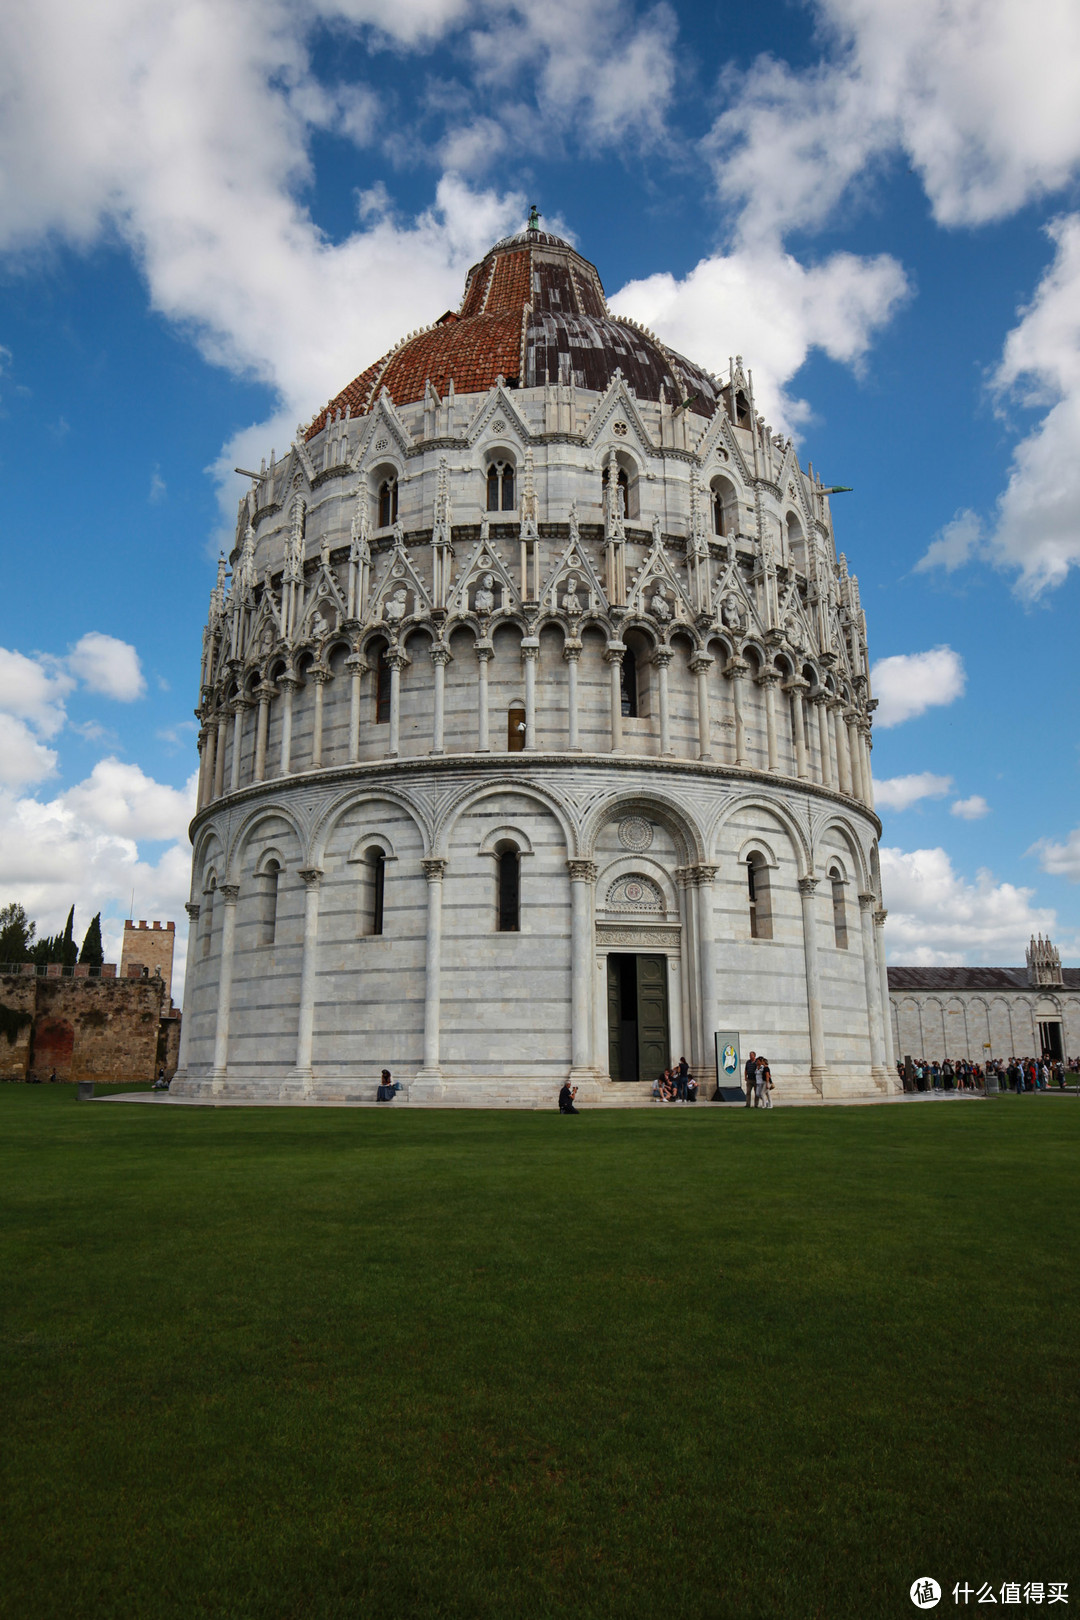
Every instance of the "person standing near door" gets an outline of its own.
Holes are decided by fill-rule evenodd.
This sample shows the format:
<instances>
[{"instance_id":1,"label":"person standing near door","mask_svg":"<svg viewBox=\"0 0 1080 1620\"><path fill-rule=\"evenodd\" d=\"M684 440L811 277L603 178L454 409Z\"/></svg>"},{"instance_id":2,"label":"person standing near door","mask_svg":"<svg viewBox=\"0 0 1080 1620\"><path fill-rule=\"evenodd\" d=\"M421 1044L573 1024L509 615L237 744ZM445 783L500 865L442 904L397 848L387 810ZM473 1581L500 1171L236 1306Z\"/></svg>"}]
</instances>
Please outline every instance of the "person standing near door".
<instances>
[{"instance_id":1,"label":"person standing near door","mask_svg":"<svg viewBox=\"0 0 1080 1620\"><path fill-rule=\"evenodd\" d=\"M746 1097L745 1106L750 1108L753 1094L756 1066L756 1054L752 1050L744 1066L744 1075L746 1091Z\"/></svg>"}]
</instances>

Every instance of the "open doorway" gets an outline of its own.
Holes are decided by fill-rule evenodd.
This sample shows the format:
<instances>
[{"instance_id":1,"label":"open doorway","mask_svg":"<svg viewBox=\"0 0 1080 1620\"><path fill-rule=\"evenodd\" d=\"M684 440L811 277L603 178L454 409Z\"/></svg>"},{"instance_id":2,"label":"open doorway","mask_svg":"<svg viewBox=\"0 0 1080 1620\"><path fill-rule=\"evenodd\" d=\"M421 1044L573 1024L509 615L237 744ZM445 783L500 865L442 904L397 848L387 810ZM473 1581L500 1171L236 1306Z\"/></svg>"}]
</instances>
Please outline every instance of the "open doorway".
<instances>
[{"instance_id":1,"label":"open doorway","mask_svg":"<svg viewBox=\"0 0 1080 1620\"><path fill-rule=\"evenodd\" d=\"M667 962L664 956L614 953L607 956L609 1071L612 1079L627 1082L654 1079L671 1062L667 990Z\"/></svg>"},{"instance_id":2,"label":"open doorway","mask_svg":"<svg viewBox=\"0 0 1080 1620\"><path fill-rule=\"evenodd\" d=\"M1040 1055L1047 1055L1053 1060L1063 1060L1064 1052L1062 1037L1062 1026L1060 1020L1039 1021L1038 1029L1040 1048Z\"/></svg>"}]
</instances>

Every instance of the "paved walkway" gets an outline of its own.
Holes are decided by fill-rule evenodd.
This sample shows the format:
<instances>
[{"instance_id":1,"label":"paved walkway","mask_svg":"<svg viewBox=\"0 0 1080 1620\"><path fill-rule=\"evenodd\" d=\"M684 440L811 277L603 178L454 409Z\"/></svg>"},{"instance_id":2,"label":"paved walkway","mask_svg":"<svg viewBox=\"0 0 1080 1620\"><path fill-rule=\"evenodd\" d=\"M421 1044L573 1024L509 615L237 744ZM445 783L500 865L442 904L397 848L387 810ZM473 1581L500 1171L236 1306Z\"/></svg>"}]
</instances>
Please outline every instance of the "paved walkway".
<instances>
[{"instance_id":1,"label":"paved walkway","mask_svg":"<svg viewBox=\"0 0 1080 1620\"><path fill-rule=\"evenodd\" d=\"M166 1093L128 1092L93 1098L94 1102L126 1102L160 1106L206 1108L350 1108L386 1109L409 1104L378 1103L373 1100L338 1101L293 1099L184 1098ZM853 1107L910 1104L959 1103L987 1100L981 1092L937 1092L883 1095L869 1098L821 1099L774 1099L774 1107ZM691 1107L703 1112L745 1108L745 1103L694 1104L662 1103L649 1098L642 1106L659 1110ZM1077 1096L1077 1092L1050 1092L1024 1094L1033 1099L1054 1096ZM553 1095L552 1112L557 1109Z\"/></svg>"}]
</instances>

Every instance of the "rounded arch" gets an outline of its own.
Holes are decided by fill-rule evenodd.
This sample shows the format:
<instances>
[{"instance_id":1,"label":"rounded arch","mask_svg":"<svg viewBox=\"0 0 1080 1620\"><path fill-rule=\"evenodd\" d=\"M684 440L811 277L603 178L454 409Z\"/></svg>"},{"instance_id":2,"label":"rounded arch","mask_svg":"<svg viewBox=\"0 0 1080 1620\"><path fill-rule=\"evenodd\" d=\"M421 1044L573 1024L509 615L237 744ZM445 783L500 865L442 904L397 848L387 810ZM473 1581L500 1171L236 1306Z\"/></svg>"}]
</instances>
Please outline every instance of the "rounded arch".
<instances>
[{"instance_id":1,"label":"rounded arch","mask_svg":"<svg viewBox=\"0 0 1080 1620\"><path fill-rule=\"evenodd\" d=\"M515 448L500 441L487 445L483 453L482 472L484 483L481 506L487 513L510 513L517 510L520 494L519 487L519 451Z\"/></svg>"},{"instance_id":2,"label":"rounded arch","mask_svg":"<svg viewBox=\"0 0 1080 1620\"><path fill-rule=\"evenodd\" d=\"M392 840L381 828L366 828L355 836L345 863L353 864L368 859L371 849L378 849L386 861L396 861L398 856Z\"/></svg>"},{"instance_id":3,"label":"rounded arch","mask_svg":"<svg viewBox=\"0 0 1080 1620\"><path fill-rule=\"evenodd\" d=\"M637 875L645 877L660 890L664 904L664 912L667 917L677 919L679 915L679 901L672 875L661 861L647 853L628 850L611 857L598 872L596 891L596 902L598 913L608 910L608 896L613 886L621 880Z\"/></svg>"},{"instance_id":4,"label":"rounded arch","mask_svg":"<svg viewBox=\"0 0 1080 1620\"><path fill-rule=\"evenodd\" d=\"M282 852L274 846L268 846L260 852L252 869L255 876L261 876L273 869L279 872L286 870L286 863Z\"/></svg>"},{"instance_id":5,"label":"rounded arch","mask_svg":"<svg viewBox=\"0 0 1080 1620\"><path fill-rule=\"evenodd\" d=\"M700 825L685 807L673 804L658 791L647 789L633 789L621 794L594 808L587 816L580 833L580 847L585 856L592 857L601 830L611 822L638 813L650 817L665 827L674 839L682 864L695 865L705 859L706 842Z\"/></svg>"},{"instance_id":6,"label":"rounded arch","mask_svg":"<svg viewBox=\"0 0 1080 1620\"><path fill-rule=\"evenodd\" d=\"M710 488L714 533L725 538L733 536L738 532L739 498L737 489L731 478L725 474L719 473L710 478Z\"/></svg>"},{"instance_id":7,"label":"rounded arch","mask_svg":"<svg viewBox=\"0 0 1080 1620\"><path fill-rule=\"evenodd\" d=\"M577 854L574 826L567 808L554 793L536 783L507 774L498 776L480 784L471 784L460 792L440 813L432 830L431 853L442 857L448 854L450 837L461 815L488 796L509 791L533 799L550 811L557 821L562 832L568 858Z\"/></svg>"},{"instance_id":8,"label":"rounded arch","mask_svg":"<svg viewBox=\"0 0 1080 1620\"><path fill-rule=\"evenodd\" d=\"M752 859L760 856L760 863L773 870L778 870L780 866L773 843L757 832L746 838L740 847L736 860L737 867L743 867Z\"/></svg>"},{"instance_id":9,"label":"rounded arch","mask_svg":"<svg viewBox=\"0 0 1080 1620\"><path fill-rule=\"evenodd\" d=\"M287 805L274 798L273 800L256 805L243 818L234 832L228 852L227 868L233 875L232 881L237 881L244 853L260 822L271 816L278 816L287 823L297 841L298 850L302 858L305 847L305 839L302 821Z\"/></svg>"},{"instance_id":10,"label":"rounded arch","mask_svg":"<svg viewBox=\"0 0 1080 1620\"><path fill-rule=\"evenodd\" d=\"M759 793L748 792L734 797L720 809L711 828L710 847L716 851L724 828L734 816L748 810L764 811L775 819L788 835L795 851L799 878L811 875L813 870L813 859L807 834L784 804ZM717 860L721 858L718 854L712 858Z\"/></svg>"},{"instance_id":11,"label":"rounded arch","mask_svg":"<svg viewBox=\"0 0 1080 1620\"><path fill-rule=\"evenodd\" d=\"M535 854L530 837L524 829L512 822L504 822L484 832L477 849L479 855L492 856L501 853L500 845L512 845L518 854L524 856L531 856Z\"/></svg>"},{"instance_id":12,"label":"rounded arch","mask_svg":"<svg viewBox=\"0 0 1080 1620\"><path fill-rule=\"evenodd\" d=\"M838 815L828 817L817 830L816 843L819 850L825 834L831 831L839 835L851 860L851 878L859 885L859 890L865 892L873 879L864 848L853 829ZM821 856L826 865L837 857L834 851L821 850ZM880 888L878 884L876 890L880 895Z\"/></svg>"},{"instance_id":13,"label":"rounded arch","mask_svg":"<svg viewBox=\"0 0 1080 1620\"><path fill-rule=\"evenodd\" d=\"M389 803L402 810L418 831L423 855L431 853L430 829L417 806L405 795L390 786L379 783L363 789L344 792L330 803L313 825L308 846L308 858L312 866L320 866L327 846L337 826L348 812L361 808L365 804L379 801ZM384 836L365 832L364 837L368 844L382 840Z\"/></svg>"},{"instance_id":14,"label":"rounded arch","mask_svg":"<svg viewBox=\"0 0 1080 1620\"><path fill-rule=\"evenodd\" d=\"M400 483L404 475L404 467L394 457L385 457L369 469L367 476L369 500L373 503L376 529L383 530L391 527L398 517Z\"/></svg>"}]
</instances>

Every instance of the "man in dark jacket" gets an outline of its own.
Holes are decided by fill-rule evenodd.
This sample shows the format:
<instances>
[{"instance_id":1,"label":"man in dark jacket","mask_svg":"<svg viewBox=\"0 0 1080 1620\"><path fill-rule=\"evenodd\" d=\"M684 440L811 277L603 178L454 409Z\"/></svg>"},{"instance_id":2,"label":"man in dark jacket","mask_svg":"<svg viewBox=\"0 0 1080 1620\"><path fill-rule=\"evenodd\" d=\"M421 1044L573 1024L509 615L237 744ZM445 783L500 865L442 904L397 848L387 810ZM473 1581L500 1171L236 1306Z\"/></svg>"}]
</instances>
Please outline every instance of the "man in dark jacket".
<instances>
[{"instance_id":1,"label":"man in dark jacket","mask_svg":"<svg viewBox=\"0 0 1080 1620\"><path fill-rule=\"evenodd\" d=\"M744 1076L746 1091L745 1106L750 1108L753 1096L756 1070L756 1053L751 1051L744 1067Z\"/></svg>"},{"instance_id":2,"label":"man in dark jacket","mask_svg":"<svg viewBox=\"0 0 1080 1620\"><path fill-rule=\"evenodd\" d=\"M574 1105L574 1099L577 1094L577 1087L571 1088L568 1081L563 1084L559 1094L559 1112L566 1114L576 1114L579 1112Z\"/></svg>"}]
</instances>

